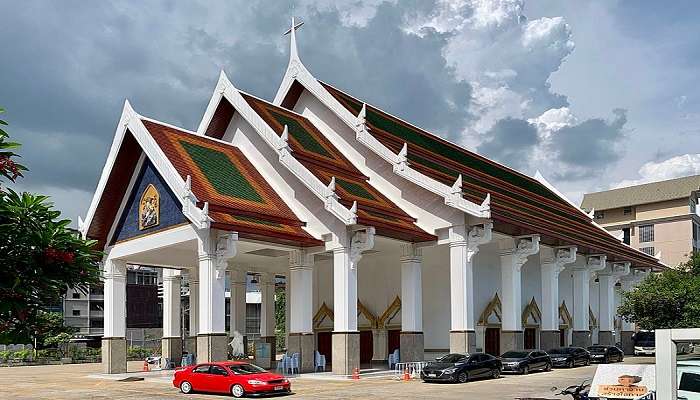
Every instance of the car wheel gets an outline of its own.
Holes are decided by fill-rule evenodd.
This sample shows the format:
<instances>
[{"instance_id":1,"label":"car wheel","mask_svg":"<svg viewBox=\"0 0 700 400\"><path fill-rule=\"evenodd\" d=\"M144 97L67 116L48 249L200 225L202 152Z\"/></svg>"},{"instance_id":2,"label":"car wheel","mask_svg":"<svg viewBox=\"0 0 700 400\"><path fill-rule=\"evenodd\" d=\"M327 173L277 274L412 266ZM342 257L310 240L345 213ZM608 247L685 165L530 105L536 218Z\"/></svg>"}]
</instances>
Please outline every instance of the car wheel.
<instances>
[{"instance_id":1,"label":"car wheel","mask_svg":"<svg viewBox=\"0 0 700 400\"><path fill-rule=\"evenodd\" d=\"M623 362L624 358L624 355L620 355L619 358L619 362Z\"/></svg>"},{"instance_id":2,"label":"car wheel","mask_svg":"<svg viewBox=\"0 0 700 400\"><path fill-rule=\"evenodd\" d=\"M572 360L568 361L567 366L567 368L573 368L574 366L574 362L575 361Z\"/></svg>"},{"instance_id":3,"label":"car wheel","mask_svg":"<svg viewBox=\"0 0 700 400\"><path fill-rule=\"evenodd\" d=\"M467 382L469 378L467 373L465 372L463 372L458 375L457 380L460 383L465 383Z\"/></svg>"},{"instance_id":4,"label":"car wheel","mask_svg":"<svg viewBox=\"0 0 700 400\"><path fill-rule=\"evenodd\" d=\"M242 398L245 393L244 389L241 384L236 384L231 387L231 394L236 398Z\"/></svg>"},{"instance_id":5,"label":"car wheel","mask_svg":"<svg viewBox=\"0 0 700 400\"><path fill-rule=\"evenodd\" d=\"M608 364L610 361L610 359L606 356L603 361L603 363Z\"/></svg>"},{"instance_id":6,"label":"car wheel","mask_svg":"<svg viewBox=\"0 0 700 400\"><path fill-rule=\"evenodd\" d=\"M496 379L500 378L500 376L501 372L499 368L496 368L492 373L492 378Z\"/></svg>"},{"instance_id":7,"label":"car wheel","mask_svg":"<svg viewBox=\"0 0 700 400\"><path fill-rule=\"evenodd\" d=\"M587 366L591 365L591 361L590 358L588 359L586 359L585 364Z\"/></svg>"},{"instance_id":8,"label":"car wheel","mask_svg":"<svg viewBox=\"0 0 700 400\"><path fill-rule=\"evenodd\" d=\"M188 394L192 392L192 385L187 381L183 381L182 383L181 381L180 388L181 392L185 394Z\"/></svg>"},{"instance_id":9,"label":"car wheel","mask_svg":"<svg viewBox=\"0 0 700 400\"><path fill-rule=\"evenodd\" d=\"M522 368L522 375L527 375L529 372L529 367L527 365Z\"/></svg>"},{"instance_id":10,"label":"car wheel","mask_svg":"<svg viewBox=\"0 0 700 400\"><path fill-rule=\"evenodd\" d=\"M552 367L551 363L547 363L545 366L544 371L548 372L551 371Z\"/></svg>"}]
</instances>

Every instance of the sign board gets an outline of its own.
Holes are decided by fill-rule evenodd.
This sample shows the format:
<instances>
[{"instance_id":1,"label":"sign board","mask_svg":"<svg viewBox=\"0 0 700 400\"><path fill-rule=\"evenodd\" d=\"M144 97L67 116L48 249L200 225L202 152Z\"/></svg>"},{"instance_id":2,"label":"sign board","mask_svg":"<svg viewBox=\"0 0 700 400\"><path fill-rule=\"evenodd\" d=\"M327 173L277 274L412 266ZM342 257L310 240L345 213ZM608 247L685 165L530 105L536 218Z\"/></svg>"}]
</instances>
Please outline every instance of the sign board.
<instances>
[{"instance_id":1,"label":"sign board","mask_svg":"<svg viewBox=\"0 0 700 400\"><path fill-rule=\"evenodd\" d=\"M615 365L603 364L598 366L596 373L592 382L589 397L596 397L608 399L639 399L656 390L655 385L655 365L637 365L625 364Z\"/></svg>"}]
</instances>

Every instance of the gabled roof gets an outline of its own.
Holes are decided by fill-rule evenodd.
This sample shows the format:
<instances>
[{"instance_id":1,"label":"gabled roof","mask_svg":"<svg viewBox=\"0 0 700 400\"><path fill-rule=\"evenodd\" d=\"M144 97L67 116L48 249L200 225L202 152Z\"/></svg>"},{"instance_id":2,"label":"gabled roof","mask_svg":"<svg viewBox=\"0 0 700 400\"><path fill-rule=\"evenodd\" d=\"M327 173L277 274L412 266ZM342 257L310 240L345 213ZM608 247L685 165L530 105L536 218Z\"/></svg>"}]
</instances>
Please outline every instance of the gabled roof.
<instances>
[{"instance_id":1,"label":"gabled roof","mask_svg":"<svg viewBox=\"0 0 700 400\"><path fill-rule=\"evenodd\" d=\"M212 220L212 226L223 229L238 231L240 237L246 237L246 233L258 238L271 237L283 239L287 242L318 245L320 243L302 229L304 225L257 171L241 151L232 145L149 120L143 120L144 125L168 159L183 179L191 178L191 189L201 204L209 203L209 216Z\"/></svg>"},{"instance_id":2,"label":"gabled roof","mask_svg":"<svg viewBox=\"0 0 700 400\"><path fill-rule=\"evenodd\" d=\"M305 117L248 94L240 92L244 99L253 109L273 130L277 135L282 136L285 125L288 133L288 143L292 151L291 155L325 185L331 185L331 180L335 182L335 192L339 197L340 203L348 207L357 202L358 223L375 227L377 234L398 239L417 242L436 240L434 236L422 230L415 224L415 220L371 185L366 177Z\"/></svg>"},{"instance_id":3,"label":"gabled roof","mask_svg":"<svg viewBox=\"0 0 700 400\"><path fill-rule=\"evenodd\" d=\"M700 190L700 175L690 176L610 190L585 194L582 201L581 207L588 210L603 210L679 199L690 198L693 192Z\"/></svg>"},{"instance_id":4,"label":"gabled roof","mask_svg":"<svg viewBox=\"0 0 700 400\"><path fill-rule=\"evenodd\" d=\"M487 195L491 195L491 215L496 230L511 235L539 233L549 237L549 245L575 244L584 251L608 253L612 258L621 261L628 260L641 267L662 267L657 259L623 244L617 239L598 228L585 213L538 181L523 174L464 149L351 96L328 84L318 81L330 96L330 101L338 103L358 120L364 119L365 127L374 138L390 151L406 158L410 166L426 176L449 185L461 176L461 188L466 199L478 203Z\"/></svg>"},{"instance_id":5,"label":"gabled roof","mask_svg":"<svg viewBox=\"0 0 700 400\"><path fill-rule=\"evenodd\" d=\"M100 246L107 244L112 226L117 219L123 196L129 189L131 178L142 154L149 159L177 199L181 202L183 215L197 228L213 227L219 229L238 232L240 237L298 246L316 246L322 244L302 229L303 224L255 169L239 149L227 143L203 137L191 132L139 116L133 111L127 101L106 163L85 222L79 228L82 234L98 241Z\"/></svg>"}]
</instances>

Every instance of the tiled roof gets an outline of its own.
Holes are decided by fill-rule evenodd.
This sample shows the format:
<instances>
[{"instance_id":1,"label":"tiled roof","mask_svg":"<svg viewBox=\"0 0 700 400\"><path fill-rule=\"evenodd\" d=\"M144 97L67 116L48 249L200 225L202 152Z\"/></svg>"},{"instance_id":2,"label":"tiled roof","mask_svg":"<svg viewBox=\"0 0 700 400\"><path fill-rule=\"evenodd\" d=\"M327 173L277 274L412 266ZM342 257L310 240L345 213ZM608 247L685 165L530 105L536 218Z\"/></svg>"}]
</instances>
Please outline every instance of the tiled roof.
<instances>
[{"instance_id":1,"label":"tiled roof","mask_svg":"<svg viewBox=\"0 0 700 400\"><path fill-rule=\"evenodd\" d=\"M686 198L690 197L692 192L700 190L700 175L695 175L662 181L621 188L598 192L585 194L582 203L581 207L587 210L603 210L665 201Z\"/></svg>"},{"instance_id":2,"label":"tiled roof","mask_svg":"<svg viewBox=\"0 0 700 400\"><path fill-rule=\"evenodd\" d=\"M418 241L435 240L434 236L424 231L415 225L415 220L371 185L367 178L305 117L249 95L242 93L243 97L260 116L280 135L287 124L289 141L293 156L321 181L325 184L330 184L332 177L336 179L336 192L344 205L349 206L356 200L358 204L358 223L375 226L378 234L403 240Z\"/></svg>"},{"instance_id":3,"label":"tiled roof","mask_svg":"<svg viewBox=\"0 0 700 400\"><path fill-rule=\"evenodd\" d=\"M214 220L213 224L230 230L262 236L285 237L291 242L315 243L318 242L301 228L304 225L266 182L240 150L232 145L220 142L148 120L142 120L145 126L158 145L183 179L191 175L192 191L201 204L209 201L210 217Z\"/></svg>"},{"instance_id":4,"label":"tiled roof","mask_svg":"<svg viewBox=\"0 0 700 400\"><path fill-rule=\"evenodd\" d=\"M366 122L370 133L380 142L395 153L399 153L404 144L408 144L408 158L411 168L451 186L461 173L463 180L462 190L466 199L478 203L482 202L488 192L491 196L491 212L496 228L507 234L541 233L548 236L553 244L561 243L576 244L579 248L608 253L621 260L632 260L634 265L647 266L659 266L657 260L625 246L618 240L592 224L589 217L538 181L438 137L367 104L366 109ZM358 115L363 106L363 102L325 83L320 82L336 100L354 115Z\"/></svg>"}]
</instances>

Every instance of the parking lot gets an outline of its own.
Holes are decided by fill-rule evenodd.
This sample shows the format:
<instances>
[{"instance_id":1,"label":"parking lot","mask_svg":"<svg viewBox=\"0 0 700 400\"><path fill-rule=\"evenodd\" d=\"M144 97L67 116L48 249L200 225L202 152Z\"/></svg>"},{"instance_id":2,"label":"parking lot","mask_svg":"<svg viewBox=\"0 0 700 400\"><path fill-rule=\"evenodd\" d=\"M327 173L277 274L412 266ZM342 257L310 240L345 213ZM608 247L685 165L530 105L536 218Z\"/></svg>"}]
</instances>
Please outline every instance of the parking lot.
<instances>
[{"instance_id":1,"label":"parking lot","mask_svg":"<svg viewBox=\"0 0 700 400\"><path fill-rule=\"evenodd\" d=\"M355 399L385 398L402 399L416 398L457 399L470 398L488 400L533 396L556 398L550 391L551 386L561 387L578 383L584 379L593 377L596 365L571 369L558 369L548 373L535 373L525 376L504 375L501 379L476 381L463 384L427 384L417 380L407 382L397 381L387 378L363 379L358 381L322 380L303 378L293 378L293 395L288 398L321 399L350 398ZM184 395L171 386L167 377L159 377L157 373L143 381L123 382L93 377L101 372L100 364L0 368L0 399L177 399L221 399L220 395ZM630 357L624 361L632 364L653 362L653 358ZM132 364L129 370L138 370L138 365Z\"/></svg>"}]
</instances>

